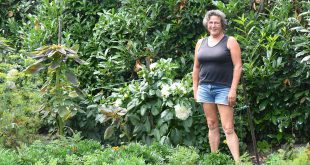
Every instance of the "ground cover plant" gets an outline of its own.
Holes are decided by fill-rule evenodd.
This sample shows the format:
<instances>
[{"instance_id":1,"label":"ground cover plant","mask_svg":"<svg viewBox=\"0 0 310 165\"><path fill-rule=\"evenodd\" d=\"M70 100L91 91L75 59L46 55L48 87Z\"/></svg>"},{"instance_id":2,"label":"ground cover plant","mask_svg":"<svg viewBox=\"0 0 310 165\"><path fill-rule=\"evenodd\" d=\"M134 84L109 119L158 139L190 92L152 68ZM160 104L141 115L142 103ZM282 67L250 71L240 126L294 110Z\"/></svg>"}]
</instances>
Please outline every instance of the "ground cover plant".
<instances>
[{"instance_id":1,"label":"ground cover plant","mask_svg":"<svg viewBox=\"0 0 310 165\"><path fill-rule=\"evenodd\" d=\"M174 147L170 145L165 145L155 142L149 145L144 145L140 143L129 143L125 145L117 146L102 146L99 142L92 140L82 140L79 134L74 134L73 137L68 138L62 137L56 140L42 141L36 141L32 144L28 146L22 146L16 151L0 147L0 164L125 164L169 164L173 165L186 164L205 164L218 165L235 164L230 156L220 152L214 153L202 153L193 147L180 146ZM310 163L309 157L310 153L309 146L306 146L284 151L286 150L281 149L277 152L270 155L268 157L264 162L264 164L284 164L288 163L293 165L306 164ZM245 165L252 164L249 155L246 154L241 157L241 164Z\"/></svg>"}]
</instances>

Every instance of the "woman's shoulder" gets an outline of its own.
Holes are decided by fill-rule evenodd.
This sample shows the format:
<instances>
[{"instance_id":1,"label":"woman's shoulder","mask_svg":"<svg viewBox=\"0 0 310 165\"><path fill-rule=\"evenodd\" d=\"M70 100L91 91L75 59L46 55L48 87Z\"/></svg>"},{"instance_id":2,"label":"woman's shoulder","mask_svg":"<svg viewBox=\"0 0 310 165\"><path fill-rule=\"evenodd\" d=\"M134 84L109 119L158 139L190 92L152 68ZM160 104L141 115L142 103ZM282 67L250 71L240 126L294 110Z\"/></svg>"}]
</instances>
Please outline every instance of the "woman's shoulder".
<instances>
[{"instance_id":1,"label":"woman's shoulder","mask_svg":"<svg viewBox=\"0 0 310 165\"><path fill-rule=\"evenodd\" d=\"M198 39L197 44L200 44L205 41L208 37L209 36L205 36L205 37Z\"/></svg>"},{"instance_id":2,"label":"woman's shoulder","mask_svg":"<svg viewBox=\"0 0 310 165\"><path fill-rule=\"evenodd\" d=\"M227 38L228 42L236 42L237 41L235 37L227 35Z\"/></svg>"},{"instance_id":3,"label":"woman's shoulder","mask_svg":"<svg viewBox=\"0 0 310 165\"><path fill-rule=\"evenodd\" d=\"M231 36L228 36L227 42L227 46L229 50L231 47L236 47L234 46L239 45L235 37Z\"/></svg>"},{"instance_id":4,"label":"woman's shoulder","mask_svg":"<svg viewBox=\"0 0 310 165\"><path fill-rule=\"evenodd\" d=\"M197 43L200 43L204 41L207 37L202 38L198 39Z\"/></svg>"}]
</instances>

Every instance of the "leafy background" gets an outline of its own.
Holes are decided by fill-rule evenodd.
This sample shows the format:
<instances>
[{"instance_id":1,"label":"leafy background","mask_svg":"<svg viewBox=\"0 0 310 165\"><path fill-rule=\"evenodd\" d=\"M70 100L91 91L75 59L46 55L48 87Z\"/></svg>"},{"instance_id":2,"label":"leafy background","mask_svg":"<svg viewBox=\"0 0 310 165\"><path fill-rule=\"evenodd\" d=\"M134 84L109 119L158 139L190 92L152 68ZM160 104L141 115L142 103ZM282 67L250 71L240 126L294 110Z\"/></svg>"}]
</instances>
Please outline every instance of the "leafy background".
<instances>
[{"instance_id":1,"label":"leafy background","mask_svg":"<svg viewBox=\"0 0 310 165\"><path fill-rule=\"evenodd\" d=\"M236 37L242 49L243 71L242 84L246 87L238 89L238 103L235 108L235 119L236 131L240 138L242 151L246 150L246 144L251 144L250 133L246 112L248 107L253 111L255 131L260 151L286 143L309 143L310 131L306 128L309 124L310 101L309 38L309 3L302 1L293 1L279 0L265 3L260 10L258 4L240 0L222 1L188 0L114 0L93 0L89 1L79 0L64 0L60 1L40 0L29 1L1 0L0 26L1 32L0 49L1 61L0 68L1 142L10 146L18 146L38 137L38 133L54 135L60 128L61 122L57 119L62 107L73 113L63 121L64 135L72 135L72 130L80 131L83 137L98 140L103 144L117 145L134 141L150 144L155 141L165 144L194 146L203 151L208 151L207 129L201 106L194 102L191 87L191 76L194 47L197 40L208 35L201 22L206 10L217 8L225 12L228 20L227 34ZM87 65L77 65L69 61L63 69L70 69L79 80L78 85L82 96L68 95L74 88L54 86L59 92L55 95L51 92L44 96L40 92L51 72L50 70L41 71L32 76L22 72L35 62L32 52L40 47L57 44L58 17L62 17L62 45L77 51L80 59L86 61ZM183 106L191 112L186 120L180 120L176 115L176 106ZM49 113L42 113L42 106L48 102L53 106ZM65 98L70 100L61 106L50 98ZM222 145L221 150L228 151L227 147ZM23 134L33 138L24 138Z\"/></svg>"}]
</instances>

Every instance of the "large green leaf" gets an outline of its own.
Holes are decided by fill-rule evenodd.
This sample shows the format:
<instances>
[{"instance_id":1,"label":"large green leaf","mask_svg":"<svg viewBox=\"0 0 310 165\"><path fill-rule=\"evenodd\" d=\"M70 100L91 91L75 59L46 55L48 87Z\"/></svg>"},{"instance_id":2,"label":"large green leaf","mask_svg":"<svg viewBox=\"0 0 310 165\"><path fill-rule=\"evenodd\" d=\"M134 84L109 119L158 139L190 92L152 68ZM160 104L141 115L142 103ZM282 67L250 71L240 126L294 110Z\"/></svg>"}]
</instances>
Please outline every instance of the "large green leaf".
<instances>
[{"instance_id":1,"label":"large green leaf","mask_svg":"<svg viewBox=\"0 0 310 165\"><path fill-rule=\"evenodd\" d=\"M44 64L41 63L41 61L36 63L35 63L31 65L24 70L25 73L29 74L33 74L37 73L41 70L45 68Z\"/></svg>"},{"instance_id":2,"label":"large green leaf","mask_svg":"<svg viewBox=\"0 0 310 165\"><path fill-rule=\"evenodd\" d=\"M110 139L112 136L115 130L115 128L112 124L112 126L110 126L105 130L104 135L104 136L105 141L106 139Z\"/></svg>"},{"instance_id":3,"label":"large green leaf","mask_svg":"<svg viewBox=\"0 0 310 165\"><path fill-rule=\"evenodd\" d=\"M160 135L160 131L159 130L155 128L156 129L153 129L152 133L158 142L160 140L161 136Z\"/></svg>"},{"instance_id":4,"label":"large green leaf","mask_svg":"<svg viewBox=\"0 0 310 165\"><path fill-rule=\"evenodd\" d=\"M161 136L163 136L167 133L169 128L168 125L169 124L164 123L166 124L164 124L160 127L160 131L159 131Z\"/></svg>"},{"instance_id":5,"label":"large green leaf","mask_svg":"<svg viewBox=\"0 0 310 165\"><path fill-rule=\"evenodd\" d=\"M65 118L69 118L71 113L71 111L69 111L66 107L62 106L60 106L58 110L59 116L64 119Z\"/></svg>"},{"instance_id":6,"label":"large green leaf","mask_svg":"<svg viewBox=\"0 0 310 165\"><path fill-rule=\"evenodd\" d=\"M133 125L136 125L140 124L140 120L139 116L135 115L131 114L133 115L127 115L127 116Z\"/></svg>"},{"instance_id":7,"label":"large green leaf","mask_svg":"<svg viewBox=\"0 0 310 165\"><path fill-rule=\"evenodd\" d=\"M181 135L179 130L175 128L175 129L172 130L171 135L172 136L170 136L172 141L174 144L178 144L179 143L181 139Z\"/></svg>"},{"instance_id":8,"label":"large green leaf","mask_svg":"<svg viewBox=\"0 0 310 165\"><path fill-rule=\"evenodd\" d=\"M187 118L184 122L183 120L183 125L186 129L187 128L191 127L193 122L192 117Z\"/></svg>"},{"instance_id":9,"label":"large green leaf","mask_svg":"<svg viewBox=\"0 0 310 165\"><path fill-rule=\"evenodd\" d=\"M165 120L166 121L168 121L172 119L173 117L173 112L172 114L171 110L166 110L161 113L161 118Z\"/></svg>"},{"instance_id":10,"label":"large green leaf","mask_svg":"<svg viewBox=\"0 0 310 165\"><path fill-rule=\"evenodd\" d=\"M150 117L147 117L144 125L147 132L149 133L151 130L151 124L149 118Z\"/></svg>"},{"instance_id":11,"label":"large green leaf","mask_svg":"<svg viewBox=\"0 0 310 165\"><path fill-rule=\"evenodd\" d=\"M72 83L74 85L78 85L78 81L76 75L70 70L66 70L65 73L65 75L68 81Z\"/></svg>"},{"instance_id":12,"label":"large green leaf","mask_svg":"<svg viewBox=\"0 0 310 165\"><path fill-rule=\"evenodd\" d=\"M59 48L57 51L62 54L65 55L67 54L66 50L62 47L63 48Z\"/></svg>"},{"instance_id":13,"label":"large green leaf","mask_svg":"<svg viewBox=\"0 0 310 165\"><path fill-rule=\"evenodd\" d=\"M87 64L85 61L78 58L74 58L74 61L78 63L84 65L82 64Z\"/></svg>"}]
</instances>

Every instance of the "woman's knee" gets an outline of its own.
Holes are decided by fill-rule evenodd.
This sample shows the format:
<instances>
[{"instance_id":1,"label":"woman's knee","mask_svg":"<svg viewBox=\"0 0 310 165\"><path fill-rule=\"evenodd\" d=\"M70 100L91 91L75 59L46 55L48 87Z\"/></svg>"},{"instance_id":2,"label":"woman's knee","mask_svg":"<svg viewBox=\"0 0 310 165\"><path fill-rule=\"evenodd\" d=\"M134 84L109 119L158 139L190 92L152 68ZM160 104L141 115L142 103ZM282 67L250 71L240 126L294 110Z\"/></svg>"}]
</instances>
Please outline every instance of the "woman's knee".
<instances>
[{"instance_id":1,"label":"woman's knee","mask_svg":"<svg viewBox=\"0 0 310 165\"><path fill-rule=\"evenodd\" d=\"M223 129L226 135L229 135L234 134L235 130L234 132L234 127L223 127Z\"/></svg>"},{"instance_id":2,"label":"woman's knee","mask_svg":"<svg viewBox=\"0 0 310 165\"><path fill-rule=\"evenodd\" d=\"M218 122L215 120L211 120L207 121L207 122L209 130L213 130L218 128Z\"/></svg>"}]
</instances>

